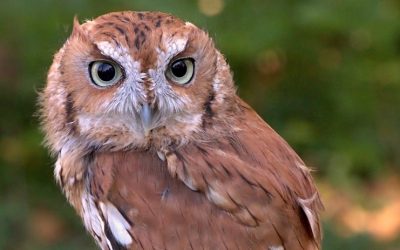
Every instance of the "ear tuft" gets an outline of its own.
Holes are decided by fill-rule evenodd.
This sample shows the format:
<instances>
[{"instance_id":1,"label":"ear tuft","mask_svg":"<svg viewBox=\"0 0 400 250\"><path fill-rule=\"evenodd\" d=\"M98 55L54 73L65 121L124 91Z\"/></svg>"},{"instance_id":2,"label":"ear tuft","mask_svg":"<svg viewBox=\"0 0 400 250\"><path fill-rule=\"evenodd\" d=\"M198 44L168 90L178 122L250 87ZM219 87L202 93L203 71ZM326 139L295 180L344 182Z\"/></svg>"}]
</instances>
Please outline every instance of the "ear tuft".
<instances>
[{"instance_id":1,"label":"ear tuft","mask_svg":"<svg viewBox=\"0 0 400 250\"><path fill-rule=\"evenodd\" d=\"M80 24L77 16L75 14L73 22L73 28L72 32L71 37L75 38L79 38L82 39L86 38L86 35L83 30Z\"/></svg>"}]
</instances>

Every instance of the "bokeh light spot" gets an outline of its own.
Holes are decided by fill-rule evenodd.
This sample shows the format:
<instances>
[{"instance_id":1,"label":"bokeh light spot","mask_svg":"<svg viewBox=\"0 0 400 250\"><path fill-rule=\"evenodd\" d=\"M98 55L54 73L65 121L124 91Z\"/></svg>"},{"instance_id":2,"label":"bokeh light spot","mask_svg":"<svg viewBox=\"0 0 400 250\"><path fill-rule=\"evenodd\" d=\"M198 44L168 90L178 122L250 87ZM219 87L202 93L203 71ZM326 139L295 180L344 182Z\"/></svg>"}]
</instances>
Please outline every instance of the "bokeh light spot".
<instances>
[{"instance_id":1,"label":"bokeh light spot","mask_svg":"<svg viewBox=\"0 0 400 250\"><path fill-rule=\"evenodd\" d=\"M213 16L217 15L222 12L222 11L224 7L224 1L222 0L198 0L198 7L201 13L208 16Z\"/></svg>"}]
</instances>

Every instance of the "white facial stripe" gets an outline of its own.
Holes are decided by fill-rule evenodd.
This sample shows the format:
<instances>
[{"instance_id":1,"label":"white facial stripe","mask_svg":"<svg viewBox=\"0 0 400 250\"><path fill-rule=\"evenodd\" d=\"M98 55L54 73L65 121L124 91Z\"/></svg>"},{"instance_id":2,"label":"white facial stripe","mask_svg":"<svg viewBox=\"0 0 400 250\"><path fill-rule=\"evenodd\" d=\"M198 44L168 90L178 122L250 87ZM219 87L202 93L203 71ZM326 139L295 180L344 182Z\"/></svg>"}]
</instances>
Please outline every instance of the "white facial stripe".
<instances>
[{"instance_id":1,"label":"white facial stripe","mask_svg":"<svg viewBox=\"0 0 400 250\"><path fill-rule=\"evenodd\" d=\"M95 43L97 47L103 55L104 55L111 58L120 64L126 66L124 65L129 65L132 61L132 60L129 54L129 50L126 48L121 46L117 46L107 41L101 41Z\"/></svg>"},{"instance_id":2,"label":"white facial stripe","mask_svg":"<svg viewBox=\"0 0 400 250\"><path fill-rule=\"evenodd\" d=\"M138 61L133 60L127 48L120 46L116 46L107 41L103 41L96 43L96 45L102 54L111 58L122 66L126 77L123 84L117 89L112 100L102 104L103 108L106 112L129 113L135 113L140 109L140 105L146 98L146 93L143 87L143 79L145 78L146 74L140 72L141 66Z\"/></svg>"},{"instance_id":3,"label":"white facial stripe","mask_svg":"<svg viewBox=\"0 0 400 250\"><path fill-rule=\"evenodd\" d=\"M222 103L224 98L224 93L225 92L221 91L221 78L222 80L224 76L222 74L226 72L229 72L229 69L224 60L222 55L219 52L218 54L217 61L217 65L219 65L220 69L213 79L213 90L215 94L215 99L217 103Z\"/></svg>"},{"instance_id":4,"label":"white facial stripe","mask_svg":"<svg viewBox=\"0 0 400 250\"><path fill-rule=\"evenodd\" d=\"M176 38L169 36L163 36L162 43L165 49L166 50L157 49L158 55L159 53L157 64L157 71L165 71L165 70L173 57L180 53L185 49L187 44L188 38Z\"/></svg>"},{"instance_id":5,"label":"white facial stripe","mask_svg":"<svg viewBox=\"0 0 400 250\"><path fill-rule=\"evenodd\" d=\"M166 48L166 54L167 58L166 59L167 63L173 57L183 51L186 47L187 41L189 39L185 38L178 38L176 39L172 37L168 37L164 39L163 43Z\"/></svg>"}]
</instances>

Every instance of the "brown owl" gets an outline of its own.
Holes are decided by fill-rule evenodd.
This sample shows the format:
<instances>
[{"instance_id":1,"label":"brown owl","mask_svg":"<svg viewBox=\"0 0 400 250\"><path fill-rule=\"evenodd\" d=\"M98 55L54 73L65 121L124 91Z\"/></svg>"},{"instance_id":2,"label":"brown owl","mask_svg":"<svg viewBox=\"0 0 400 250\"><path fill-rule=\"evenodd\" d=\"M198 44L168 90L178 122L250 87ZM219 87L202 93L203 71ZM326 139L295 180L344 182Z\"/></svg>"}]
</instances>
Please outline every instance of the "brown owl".
<instances>
[{"instance_id":1,"label":"brown owl","mask_svg":"<svg viewBox=\"0 0 400 250\"><path fill-rule=\"evenodd\" d=\"M48 75L47 84L41 96L42 120L48 146L57 159L55 166L55 177L69 201L81 217L85 226L102 249L266 249L271 250L294 249L319 249L321 240L319 213L322 205L308 168L286 142L237 96L229 67L221 53L217 50L208 34L194 25L167 14L156 12L118 12L104 15L80 25L76 19L71 36L55 56Z\"/></svg>"}]
</instances>

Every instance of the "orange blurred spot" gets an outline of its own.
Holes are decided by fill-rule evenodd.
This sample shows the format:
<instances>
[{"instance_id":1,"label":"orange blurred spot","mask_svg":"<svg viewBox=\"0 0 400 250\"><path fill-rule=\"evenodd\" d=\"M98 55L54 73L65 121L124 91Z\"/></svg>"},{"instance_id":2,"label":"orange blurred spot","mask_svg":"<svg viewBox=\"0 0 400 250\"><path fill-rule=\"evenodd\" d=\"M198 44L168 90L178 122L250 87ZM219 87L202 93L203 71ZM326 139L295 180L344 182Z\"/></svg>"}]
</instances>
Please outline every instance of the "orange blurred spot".
<instances>
[{"instance_id":1,"label":"orange blurred spot","mask_svg":"<svg viewBox=\"0 0 400 250\"><path fill-rule=\"evenodd\" d=\"M275 75L279 73L282 69L284 65L285 60L284 59L284 53L280 50L279 50L270 49L265 51L260 55L258 59L257 66L258 70L263 74L268 75Z\"/></svg>"},{"instance_id":2,"label":"orange blurred spot","mask_svg":"<svg viewBox=\"0 0 400 250\"><path fill-rule=\"evenodd\" d=\"M31 233L33 237L46 244L50 244L55 243L61 239L65 231L65 227L61 219L48 209L41 208L34 211L31 218L29 222L29 228Z\"/></svg>"},{"instance_id":3,"label":"orange blurred spot","mask_svg":"<svg viewBox=\"0 0 400 250\"><path fill-rule=\"evenodd\" d=\"M222 0L198 0L198 7L201 13L208 16L213 16L217 15L223 10L224 6L224 1Z\"/></svg>"},{"instance_id":4,"label":"orange blurred spot","mask_svg":"<svg viewBox=\"0 0 400 250\"><path fill-rule=\"evenodd\" d=\"M365 197L369 204L378 204L379 208L373 209L368 209L361 206L357 201L360 197L356 198L352 197L350 193L344 192L337 189L326 183L319 183L319 188L324 201L325 208L324 217L334 222L340 228L339 233L344 237L349 237L354 234L365 233L369 234L377 240L384 241L390 241L400 237L400 178L391 176L370 185L372 186L364 193Z\"/></svg>"},{"instance_id":5,"label":"orange blurred spot","mask_svg":"<svg viewBox=\"0 0 400 250\"><path fill-rule=\"evenodd\" d=\"M399 235L400 231L400 215L399 217L400 209L400 199L387 204L384 208L374 213L371 213L368 222L367 227L367 231L371 234L376 238L380 240L384 240L386 241L393 240Z\"/></svg>"}]
</instances>

